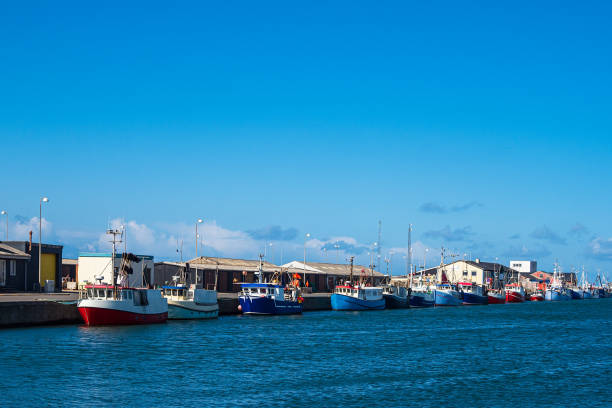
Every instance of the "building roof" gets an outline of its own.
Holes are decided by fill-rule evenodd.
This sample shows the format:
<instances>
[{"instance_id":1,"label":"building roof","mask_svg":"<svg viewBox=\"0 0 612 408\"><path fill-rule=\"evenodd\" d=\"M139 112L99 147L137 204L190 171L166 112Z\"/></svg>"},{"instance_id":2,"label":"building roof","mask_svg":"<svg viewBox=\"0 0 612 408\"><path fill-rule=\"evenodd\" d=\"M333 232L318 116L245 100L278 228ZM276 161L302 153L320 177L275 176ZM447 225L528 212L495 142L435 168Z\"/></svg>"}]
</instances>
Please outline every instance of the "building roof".
<instances>
[{"instance_id":1,"label":"building roof","mask_svg":"<svg viewBox=\"0 0 612 408\"><path fill-rule=\"evenodd\" d=\"M31 256L24 252L9 245L0 242L0 258L5 259L13 259L15 260L19 259L30 260Z\"/></svg>"},{"instance_id":2,"label":"building roof","mask_svg":"<svg viewBox=\"0 0 612 408\"><path fill-rule=\"evenodd\" d=\"M199 257L186 261L190 268L195 268L218 269L222 270L256 272L259 268L260 260L250 260L230 258L210 257ZM264 272L273 272L280 271L281 267L277 265L264 261L262 263L262 268Z\"/></svg>"},{"instance_id":3,"label":"building roof","mask_svg":"<svg viewBox=\"0 0 612 408\"><path fill-rule=\"evenodd\" d=\"M295 261L282 265L278 265L263 261L261 269L265 272L283 272L302 274L305 272L309 274L322 274L342 276L350 276L350 269L349 265L343 264L320 263L310 262L306 263ZM187 263L190 268L199 268L224 270L242 272L242 271L253 272L258 271L260 262L259 260L250 260L230 258L208 257L200 257L189 260ZM360 276L362 269L368 275L370 275L369 268L359 265L354 265L353 272L355 276ZM163 264L182 267L186 265L174 262L160 262L155 265ZM374 276L380 277L384 275L374 270Z\"/></svg>"},{"instance_id":4,"label":"building roof","mask_svg":"<svg viewBox=\"0 0 612 408\"><path fill-rule=\"evenodd\" d=\"M331 275L348 276L350 275L350 265L344 264L325 263L313 262L307 262L305 266L303 262L295 261L282 265L283 268L288 268L291 273L294 269L297 274L305 270L309 273L315 273ZM360 265L353 265L353 273L356 277L363 272L368 275L372 275L368 267ZM373 271L374 276L381 277L385 275L377 271Z\"/></svg>"},{"instance_id":5,"label":"building roof","mask_svg":"<svg viewBox=\"0 0 612 408\"><path fill-rule=\"evenodd\" d=\"M63 258L62 261L62 265L78 265L78 259L71 259Z\"/></svg>"}]
</instances>

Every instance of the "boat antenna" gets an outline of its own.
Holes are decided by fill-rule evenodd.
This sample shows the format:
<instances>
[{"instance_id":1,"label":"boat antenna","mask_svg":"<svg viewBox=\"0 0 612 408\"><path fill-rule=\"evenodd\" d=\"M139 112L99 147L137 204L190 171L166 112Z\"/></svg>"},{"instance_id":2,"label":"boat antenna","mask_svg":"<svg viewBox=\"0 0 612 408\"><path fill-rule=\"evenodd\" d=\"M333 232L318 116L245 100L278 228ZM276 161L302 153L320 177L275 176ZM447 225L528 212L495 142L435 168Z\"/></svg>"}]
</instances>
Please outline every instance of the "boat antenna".
<instances>
[{"instance_id":1,"label":"boat antenna","mask_svg":"<svg viewBox=\"0 0 612 408\"><path fill-rule=\"evenodd\" d=\"M406 267L407 273L412 272L412 254L411 237L411 233L413 225L409 224L408 234L407 251L407 260Z\"/></svg>"}]
</instances>

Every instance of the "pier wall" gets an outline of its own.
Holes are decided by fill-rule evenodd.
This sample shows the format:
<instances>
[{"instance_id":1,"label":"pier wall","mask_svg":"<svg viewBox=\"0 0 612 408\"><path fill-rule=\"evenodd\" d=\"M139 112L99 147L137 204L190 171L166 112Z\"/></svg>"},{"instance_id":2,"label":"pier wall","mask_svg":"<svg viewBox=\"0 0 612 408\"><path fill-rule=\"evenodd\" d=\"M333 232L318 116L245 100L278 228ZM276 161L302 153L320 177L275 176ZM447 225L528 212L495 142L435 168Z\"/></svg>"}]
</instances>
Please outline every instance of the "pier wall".
<instances>
[{"instance_id":1,"label":"pier wall","mask_svg":"<svg viewBox=\"0 0 612 408\"><path fill-rule=\"evenodd\" d=\"M82 319L75 304L64 304L52 301L21 301L19 302L0 302L0 328L5 327L27 326L51 324L75 324L82 323Z\"/></svg>"}]
</instances>

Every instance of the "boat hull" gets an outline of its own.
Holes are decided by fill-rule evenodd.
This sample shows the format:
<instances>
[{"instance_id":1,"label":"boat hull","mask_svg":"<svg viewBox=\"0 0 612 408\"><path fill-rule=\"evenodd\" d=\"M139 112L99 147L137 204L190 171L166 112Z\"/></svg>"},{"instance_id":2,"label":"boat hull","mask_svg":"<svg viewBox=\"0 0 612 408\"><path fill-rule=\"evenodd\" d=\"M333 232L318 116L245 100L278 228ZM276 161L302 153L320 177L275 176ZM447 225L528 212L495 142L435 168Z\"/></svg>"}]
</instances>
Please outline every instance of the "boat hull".
<instances>
[{"instance_id":1,"label":"boat hull","mask_svg":"<svg viewBox=\"0 0 612 408\"><path fill-rule=\"evenodd\" d=\"M583 299L591 299L593 297L591 292L588 290L584 290L583 293Z\"/></svg>"},{"instance_id":2,"label":"boat hull","mask_svg":"<svg viewBox=\"0 0 612 408\"><path fill-rule=\"evenodd\" d=\"M387 308L394 309L409 308L410 304L409 297L403 297L395 295L389 294L384 294L385 306Z\"/></svg>"},{"instance_id":3,"label":"boat hull","mask_svg":"<svg viewBox=\"0 0 612 408\"><path fill-rule=\"evenodd\" d=\"M122 310L91 307L78 307L78 310L85 323L90 326L111 325L126 325L145 324L162 323L166 321L168 317L168 312L158 313L152 313L148 314L144 313L138 313Z\"/></svg>"},{"instance_id":4,"label":"boat hull","mask_svg":"<svg viewBox=\"0 0 612 408\"><path fill-rule=\"evenodd\" d=\"M567 294L563 293L559 291L549 289L549 290L546 291L545 296L545 300L548 301L567 301L571 300L571 296Z\"/></svg>"},{"instance_id":5,"label":"boat hull","mask_svg":"<svg viewBox=\"0 0 612 408\"><path fill-rule=\"evenodd\" d=\"M198 305L193 302L180 302L168 301L168 319L174 320L193 319L213 319L218 317L218 310L219 312L218 304L210 305Z\"/></svg>"},{"instance_id":6,"label":"boat hull","mask_svg":"<svg viewBox=\"0 0 612 408\"><path fill-rule=\"evenodd\" d=\"M525 299L524 295L519 292L512 291L508 291L507 293L506 291L506 303L522 303L526 300Z\"/></svg>"},{"instance_id":7,"label":"boat hull","mask_svg":"<svg viewBox=\"0 0 612 408\"><path fill-rule=\"evenodd\" d=\"M418 293L412 292L410 299L410 308L419 308L434 307L435 303L433 296L428 294Z\"/></svg>"},{"instance_id":8,"label":"boat hull","mask_svg":"<svg viewBox=\"0 0 612 408\"><path fill-rule=\"evenodd\" d=\"M240 296L239 299L240 309L243 314L272 315L285 315L298 314L302 313L302 304L298 302L286 301L276 301L275 299L268 297L252 297Z\"/></svg>"},{"instance_id":9,"label":"boat hull","mask_svg":"<svg viewBox=\"0 0 612 408\"><path fill-rule=\"evenodd\" d=\"M545 299L545 297L541 294L534 294L530 296L530 301L544 301Z\"/></svg>"},{"instance_id":10,"label":"boat hull","mask_svg":"<svg viewBox=\"0 0 612 408\"><path fill-rule=\"evenodd\" d=\"M479 295L472 293L463 292L462 295L462 301L463 305L487 305L488 303L488 297L484 295Z\"/></svg>"},{"instance_id":11,"label":"boat hull","mask_svg":"<svg viewBox=\"0 0 612 408\"><path fill-rule=\"evenodd\" d=\"M583 291L570 289L569 291L572 300L582 300L584 297Z\"/></svg>"},{"instance_id":12,"label":"boat hull","mask_svg":"<svg viewBox=\"0 0 612 408\"><path fill-rule=\"evenodd\" d=\"M506 298L505 294L501 294L497 295L493 294L490 294L487 296L488 300L488 304L505 304L506 302Z\"/></svg>"},{"instance_id":13,"label":"boat hull","mask_svg":"<svg viewBox=\"0 0 612 408\"><path fill-rule=\"evenodd\" d=\"M341 294L335 293L331 295L331 304L332 310L344 311L371 310L383 310L385 307L385 299L367 300L360 299L348 296Z\"/></svg>"},{"instance_id":14,"label":"boat hull","mask_svg":"<svg viewBox=\"0 0 612 408\"><path fill-rule=\"evenodd\" d=\"M434 290L435 304L436 307L441 306L458 306L462 305L462 300L459 296L455 296L452 294L444 291L438 290Z\"/></svg>"}]
</instances>

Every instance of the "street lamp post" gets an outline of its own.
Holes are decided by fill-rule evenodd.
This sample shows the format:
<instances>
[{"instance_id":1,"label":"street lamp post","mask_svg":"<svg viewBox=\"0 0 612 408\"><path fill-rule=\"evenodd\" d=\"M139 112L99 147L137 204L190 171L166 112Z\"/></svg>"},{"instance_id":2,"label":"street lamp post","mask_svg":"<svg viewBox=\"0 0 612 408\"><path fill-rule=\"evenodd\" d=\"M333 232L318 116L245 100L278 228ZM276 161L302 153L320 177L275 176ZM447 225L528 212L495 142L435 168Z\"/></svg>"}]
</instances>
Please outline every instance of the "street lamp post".
<instances>
[{"instance_id":1,"label":"street lamp post","mask_svg":"<svg viewBox=\"0 0 612 408\"><path fill-rule=\"evenodd\" d=\"M1 215L5 215L6 217L6 241L8 241L8 212L6 210L2 210L0 213Z\"/></svg>"},{"instance_id":2,"label":"street lamp post","mask_svg":"<svg viewBox=\"0 0 612 408\"><path fill-rule=\"evenodd\" d=\"M311 236L310 233L306 233L304 239L304 258L303 267L304 273L303 271L304 278L303 276L304 286L306 283L306 272L305 268L306 264L306 240Z\"/></svg>"},{"instance_id":3,"label":"street lamp post","mask_svg":"<svg viewBox=\"0 0 612 408\"><path fill-rule=\"evenodd\" d=\"M42 202L46 203L50 200L46 197L44 197L40 199L39 208L39 254L38 258L39 268L38 275L40 289L42 289L41 281L42 273L41 275L42 257Z\"/></svg>"},{"instance_id":4,"label":"street lamp post","mask_svg":"<svg viewBox=\"0 0 612 408\"><path fill-rule=\"evenodd\" d=\"M198 224L202 223L203 221L200 217L195 224L195 251L196 249L195 254L196 258L198 258L198 237L199 239L198 230Z\"/></svg>"}]
</instances>

